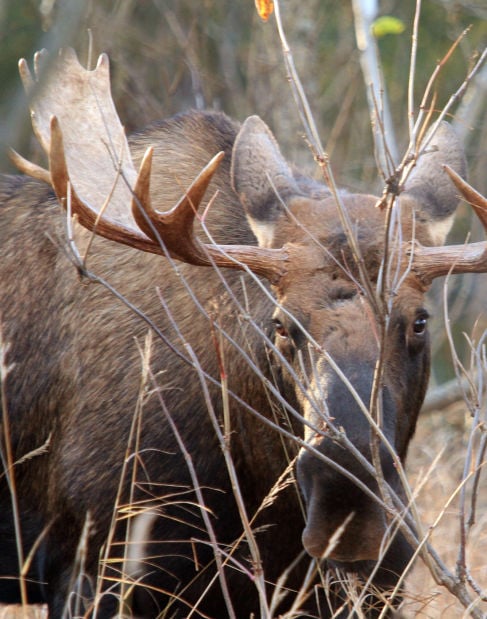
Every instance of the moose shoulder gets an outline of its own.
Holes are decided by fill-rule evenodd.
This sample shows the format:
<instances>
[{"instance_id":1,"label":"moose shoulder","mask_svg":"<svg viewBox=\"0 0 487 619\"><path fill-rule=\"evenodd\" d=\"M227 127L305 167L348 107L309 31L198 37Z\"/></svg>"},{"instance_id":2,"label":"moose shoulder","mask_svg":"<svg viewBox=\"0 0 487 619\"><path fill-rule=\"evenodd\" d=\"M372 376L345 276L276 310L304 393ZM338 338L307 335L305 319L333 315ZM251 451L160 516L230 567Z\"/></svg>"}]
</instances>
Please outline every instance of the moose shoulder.
<instances>
[{"instance_id":1,"label":"moose shoulder","mask_svg":"<svg viewBox=\"0 0 487 619\"><path fill-rule=\"evenodd\" d=\"M129 148L136 163L143 160L140 175L120 171L112 154L99 161L89 151L107 151L105 137L76 133L69 119L71 101L53 75L48 110L36 109L37 132L50 159L50 173L22 165L30 173L52 182L57 198L45 182L24 177L3 178L0 193L0 302L5 364L2 460L6 469L1 479L0 601L15 601L19 596L19 563L13 504L18 511L24 559L32 553L27 589L30 600L47 600L51 619L78 605L99 617L111 617L127 584L135 616L155 617L167 607L170 616L185 617L191 607L204 617L248 617L259 612L258 574L264 574L268 599L280 594L279 613L289 608L305 579L311 556L320 560L323 573L336 567L359 574L381 593L393 587L412 554L410 542L391 525L374 472L371 423L368 414L378 360L382 358L379 458L384 479L397 501L404 497L394 457L404 461L426 388L430 359L424 294L432 278L447 273L454 263L446 248L429 272L427 246L442 245L457 203L457 191L442 168L444 164L464 175L463 151L449 125L441 125L422 154L396 206L396 254L385 261L386 211L376 207L377 197L342 193L339 199L355 239L352 245L336 200L327 189L293 170L283 157L269 128L255 116L240 125L217 112L189 112L155 125L132 137ZM81 252L88 248L87 267L138 309L137 313L103 285L86 285L66 255L66 221L57 200L69 206L88 231L76 230ZM303 599L301 615L330 615L348 601L339 586ZM385 277L385 265L397 274L397 285L383 313L374 311L371 294ZM98 214L114 186L114 173L127 179L125 212L112 205ZM60 73L95 76L108 69L104 60L94 72L84 72L69 54L60 64ZM156 327L147 371L142 371L141 351L148 327L143 315ZM243 532L247 517L259 548L259 566ZM297 484L277 483L294 458ZM240 492L225 463L224 446L229 448ZM220 438L227 392L230 397L225 441ZM135 545L137 524L146 523L144 538ZM405 251L414 239L420 262ZM220 386L223 370L228 376L228 392ZM203 227L193 221L198 205ZM93 608L97 583L103 587ZM284 590L279 579L287 571Z\"/></svg>"}]
</instances>

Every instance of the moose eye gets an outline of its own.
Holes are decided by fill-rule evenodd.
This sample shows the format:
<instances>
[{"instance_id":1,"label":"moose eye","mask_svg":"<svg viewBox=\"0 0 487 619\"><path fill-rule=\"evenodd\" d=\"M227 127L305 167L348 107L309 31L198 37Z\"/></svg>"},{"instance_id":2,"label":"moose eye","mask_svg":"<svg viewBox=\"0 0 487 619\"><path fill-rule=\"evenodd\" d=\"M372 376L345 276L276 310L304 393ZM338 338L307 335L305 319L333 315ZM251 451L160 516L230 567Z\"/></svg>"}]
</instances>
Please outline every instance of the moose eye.
<instances>
[{"instance_id":1,"label":"moose eye","mask_svg":"<svg viewBox=\"0 0 487 619\"><path fill-rule=\"evenodd\" d=\"M427 325L428 319L428 315L426 312L422 312L422 313L418 315L414 321L413 326L413 332L417 335L421 335L425 333Z\"/></svg>"},{"instance_id":2,"label":"moose eye","mask_svg":"<svg viewBox=\"0 0 487 619\"><path fill-rule=\"evenodd\" d=\"M289 337L289 332L280 320L274 317L273 321L274 329L277 336L283 339L288 339Z\"/></svg>"}]
</instances>

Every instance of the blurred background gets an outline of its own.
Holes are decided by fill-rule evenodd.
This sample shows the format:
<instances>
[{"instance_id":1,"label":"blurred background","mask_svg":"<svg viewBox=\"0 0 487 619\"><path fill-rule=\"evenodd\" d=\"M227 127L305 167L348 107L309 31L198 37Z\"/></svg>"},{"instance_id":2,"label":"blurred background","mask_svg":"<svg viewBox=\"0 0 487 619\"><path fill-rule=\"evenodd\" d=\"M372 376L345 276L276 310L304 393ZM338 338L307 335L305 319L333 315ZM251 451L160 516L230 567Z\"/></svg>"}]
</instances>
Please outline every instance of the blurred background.
<instances>
[{"instance_id":1,"label":"blurred background","mask_svg":"<svg viewBox=\"0 0 487 619\"><path fill-rule=\"evenodd\" d=\"M265 24L256 13L252 0L0 0L0 171L14 171L5 155L8 144L34 160L40 156L32 137L25 96L18 77L17 62L21 56L31 60L34 52L43 47L51 51L67 45L75 47L82 61L93 66L100 51L110 55L113 94L117 109L129 133L155 120L191 108L218 108L239 120L257 113L271 126L287 158L316 176L320 174L305 141L288 82L273 16ZM280 4L284 26L298 72L308 97L323 144L329 154L337 183L353 191L381 192L383 184L377 173L365 86L356 43L352 2L332 0L282 0ZM472 27L441 72L436 86L438 110L456 92L487 41L487 6L483 0L423 0L420 20L415 93L417 107L433 69L463 30ZM378 3L378 26L375 30L399 152L407 145L407 90L415 1L385 0ZM481 192L487 195L487 128L486 117L487 67L483 68L470 94L451 110L467 149L470 182ZM454 278L449 284L450 316L459 353L468 364L469 346L463 332L481 334L487 326L484 311L487 299L486 276ZM435 339L434 379L440 382L452 377L450 354L443 335L442 281L432 293ZM483 239L483 232L463 205L450 241L455 242Z\"/></svg>"}]
</instances>

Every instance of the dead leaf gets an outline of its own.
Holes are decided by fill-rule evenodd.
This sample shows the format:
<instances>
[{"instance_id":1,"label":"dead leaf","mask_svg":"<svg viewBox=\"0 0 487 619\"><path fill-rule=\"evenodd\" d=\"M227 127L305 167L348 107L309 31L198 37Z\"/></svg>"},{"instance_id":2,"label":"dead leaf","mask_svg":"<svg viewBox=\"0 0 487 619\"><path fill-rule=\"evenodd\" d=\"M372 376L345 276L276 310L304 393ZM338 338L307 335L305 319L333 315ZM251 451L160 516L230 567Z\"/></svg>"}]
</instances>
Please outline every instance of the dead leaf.
<instances>
[{"instance_id":1,"label":"dead leaf","mask_svg":"<svg viewBox=\"0 0 487 619\"><path fill-rule=\"evenodd\" d=\"M260 17L263 21L267 21L273 11L274 7L272 0L255 0L256 9Z\"/></svg>"}]
</instances>

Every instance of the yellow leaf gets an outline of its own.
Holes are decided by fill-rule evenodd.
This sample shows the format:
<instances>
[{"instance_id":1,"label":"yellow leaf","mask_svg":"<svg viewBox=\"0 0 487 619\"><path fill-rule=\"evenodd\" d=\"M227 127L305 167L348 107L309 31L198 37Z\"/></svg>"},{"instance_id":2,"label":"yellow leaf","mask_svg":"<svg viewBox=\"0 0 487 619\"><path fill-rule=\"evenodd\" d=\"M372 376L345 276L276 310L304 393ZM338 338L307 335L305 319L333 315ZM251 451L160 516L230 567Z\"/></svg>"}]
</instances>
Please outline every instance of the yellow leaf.
<instances>
[{"instance_id":1,"label":"yellow leaf","mask_svg":"<svg viewBox=\"0 0 487 619\"><path fill-rule=\"evenodd\" d=\"M263 21L267 21L269 17L273 11L273 0L255 0L255 5L258 13L260 17Z\"/></svg>"},{"instance_id":2,"label":"yellow leaf","mask_svg":"<svg viewBox=\"0 0 487 619\"><path fill-rule=\"evenodd\" d=\"M375 20L372 25L372 31L375 37L380 38L386 35L391 34L395 35L400 34L405 30L405 25L403 21L395 17L391 16L382 16Z\"/></svg>"}]
</instances>

